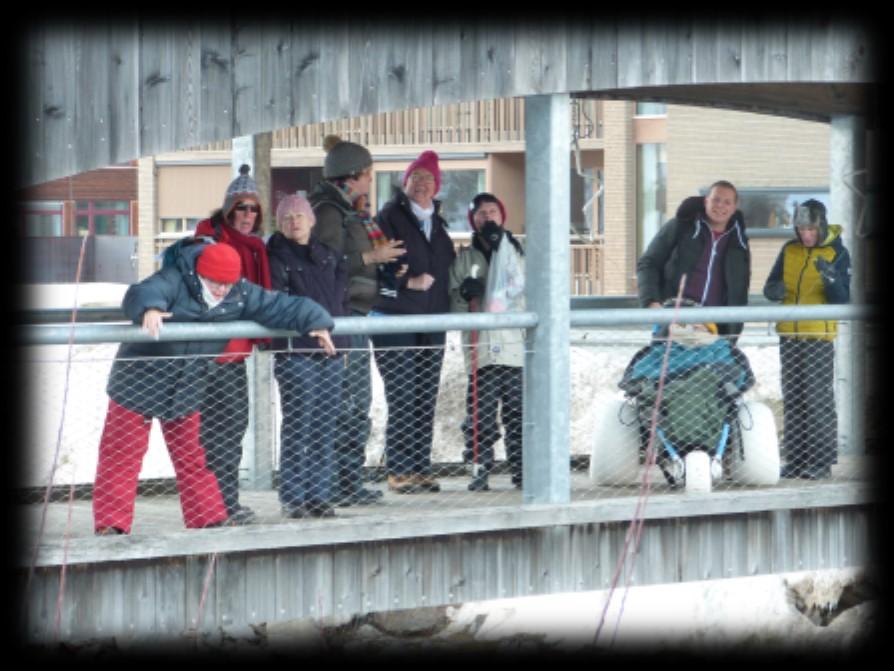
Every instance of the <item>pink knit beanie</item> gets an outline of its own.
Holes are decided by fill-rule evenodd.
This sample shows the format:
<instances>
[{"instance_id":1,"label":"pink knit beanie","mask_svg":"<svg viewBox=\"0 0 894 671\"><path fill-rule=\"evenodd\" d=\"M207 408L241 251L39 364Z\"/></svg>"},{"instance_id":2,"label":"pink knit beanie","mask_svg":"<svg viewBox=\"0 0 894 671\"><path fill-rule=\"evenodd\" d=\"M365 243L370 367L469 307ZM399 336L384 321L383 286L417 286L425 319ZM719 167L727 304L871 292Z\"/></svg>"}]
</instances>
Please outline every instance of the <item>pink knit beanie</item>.
<instances>
[{"instance_id":1,"label":"pink knit beanie","mask_svg":"<svg viewBox=\"0 0 894 671\"><path fill-rule=\"evenodd\" d=\"M277 224L281 227L285 216L291 213L303 213L313 222L315 222L315 216L312 207L307 199L299 195L291 194L286 196L279 202L276 212L276 218Z\"/></svg>"},{"instance_id":2,"label":"pink knit beanie","mask_svg":"<svg viewBox=\"0 0 894 671\"><path fill-rule=\"evenodd\" d=\"M440 192L441 178L441 174L438 162L439 160L437 153L431 150L426 150L419 155L407 168L403 177L403 185L406 186L408 180L413 171L420 168L428 171L434 176L435 184L435 193Z\"/></svg>"}]
</instances>

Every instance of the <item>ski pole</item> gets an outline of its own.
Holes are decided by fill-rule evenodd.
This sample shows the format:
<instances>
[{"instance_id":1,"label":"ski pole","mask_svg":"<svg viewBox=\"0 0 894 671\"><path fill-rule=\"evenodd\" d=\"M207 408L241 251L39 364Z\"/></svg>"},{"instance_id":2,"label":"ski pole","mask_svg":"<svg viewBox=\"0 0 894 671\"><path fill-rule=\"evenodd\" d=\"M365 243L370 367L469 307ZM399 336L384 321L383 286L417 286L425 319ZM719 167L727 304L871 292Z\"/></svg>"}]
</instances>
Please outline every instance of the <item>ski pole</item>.
<instances>
[{"instance_id":1,"label":"ski pole","mask_svg":"<svg viewBox=\"0 0 894 671\"><path fill-rule=\"evenodd\" d=\"M478 351L478 334L477 330L473 330L470 335L471 345L471 357L472 379L471 381L473 433L473 459L472 474L473 478L479 477L480 467L478 456L478 410L477 387ZM470 312L478 312L478 297L472 297L469 302ZM470 277L476 280L479 269L478 264L474 264L470 270Z\"/></svg>"}]
</instances>

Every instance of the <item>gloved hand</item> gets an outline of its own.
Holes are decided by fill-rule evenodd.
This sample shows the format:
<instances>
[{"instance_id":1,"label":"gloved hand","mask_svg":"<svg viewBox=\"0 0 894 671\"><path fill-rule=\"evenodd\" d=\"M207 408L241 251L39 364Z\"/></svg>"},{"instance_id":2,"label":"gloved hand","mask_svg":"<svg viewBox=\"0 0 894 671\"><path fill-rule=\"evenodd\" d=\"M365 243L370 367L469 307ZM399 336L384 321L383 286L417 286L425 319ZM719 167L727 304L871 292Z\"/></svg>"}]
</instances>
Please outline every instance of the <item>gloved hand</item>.
<instances>
[{"instance_id":1,"label":"gloved hand","mask_svg":"<svg viewBox=\"0 0 894 671\"><path fill-rule=\"evenodd\" d=\"M467 277L462 283L459 288L459 291L464 300L470 301L474 298L479 298L483 296L485 292L485 286L481 280L471 277Z\"/></svg>"},{"instance_id":2,"label":"gloved hand","mask_svg":"<svg viewBox=\"0 0 894 671\"><path fill-rule=\"evenodd\" d=\"M817 257L814 261L815 267L825 282L836 282L837 276L834 266L834 263L831 263L823 257Z\"/></svg>"},{"instance_id":3,"label":"gloved hand","mask_svg":"<svg viewBox=\"0 0 894 671\"><path fill-rule=\"evenodd\" d=\"M480 233L481 235L493 251L498 248L504 232L501 226L492 221L487 221L481 226Z\"/></svg>"},{"instance_id":4,"label":"gloved hand","mask_svg":"<svg viewBox=\"0 0 894 671\"><path fill-rule=\"evenodd\" d=\"M778 281L767 283L764 289L764 295L768 300L777 302L782 301L785 297L785 293L786 291L784 281Z\"/></svg>"}]
</instances>

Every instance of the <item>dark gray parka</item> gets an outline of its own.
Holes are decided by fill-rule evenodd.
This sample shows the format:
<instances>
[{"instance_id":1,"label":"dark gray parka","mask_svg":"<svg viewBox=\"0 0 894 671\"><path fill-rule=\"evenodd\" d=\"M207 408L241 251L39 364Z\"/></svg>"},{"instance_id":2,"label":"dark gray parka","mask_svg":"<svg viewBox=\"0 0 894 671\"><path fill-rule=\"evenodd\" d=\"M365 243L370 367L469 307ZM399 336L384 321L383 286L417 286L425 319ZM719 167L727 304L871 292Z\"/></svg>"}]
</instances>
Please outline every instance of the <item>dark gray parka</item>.
<instances>
[{"instance_id":1,"label":"dark gray parka","mask_svg":"<svg viewBox=\"0 0 894 671\"><path fill-rule=\"evenodd\" d=\"M195 270L196 261L207 244L195 244L184 248L176 263L129 287L121 304L125 315L136 324L141 324L145 311L151 308L173 313L167 323L188 322L211 323L251 319L268 328L293 330L302 334L318 329L331 329L334 325L332 317L322 306L310 299L267 290L244 279L237 282L221 303L210 310L203 298L200 280ZM108 380L107 393L111 399L130 410L146 416L169 420L187 415L199 409L208 363L224 350L229 338L217 340L121 343Z\"/></svg>"},{"instance_id":2,"label":"dark gray parka","mask_svg":"<svg viewBox=\"0 0 894 671\"><path fill-rule=\"evenodd\" d=\"M704 249L711 244L711 232L704 220L704 197L694 196L685 199L679 206L675 217L667 221L659 230L637 262L638 297L641 307L647 307L652 302L662 302L676 295L681 277L692 270L701 257ZM751 255L742 212L737 210L726 226L733 236L726 251L723 270L726 306L747 306L751 271ZM719 334L737 336L743 329L743 323L718 324Z\"/></svg>"}]
</instances>

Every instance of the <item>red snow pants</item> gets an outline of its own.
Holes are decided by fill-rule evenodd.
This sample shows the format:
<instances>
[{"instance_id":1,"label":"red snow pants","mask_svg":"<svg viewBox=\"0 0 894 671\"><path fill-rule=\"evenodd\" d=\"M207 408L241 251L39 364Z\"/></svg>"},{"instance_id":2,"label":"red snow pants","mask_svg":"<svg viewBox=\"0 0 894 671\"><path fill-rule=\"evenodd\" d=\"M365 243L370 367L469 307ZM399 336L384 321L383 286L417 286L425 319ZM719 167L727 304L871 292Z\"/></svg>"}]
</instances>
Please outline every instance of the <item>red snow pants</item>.
<instances>
[{"instance_id":1,"label":"red snow pants","mask_svg":"<svg viewBox=\"0 0 894 671\"><path fill-rule=\"evenodd\" d=\"M151 425L151 419L131 411L110 399L100 445L93 497L94 529L115 527L127 533L131 531L139 475L144 457L148 449ZM184 523L187 528L201 528L228 518L215 475L206 467L205 454L199 439L200 413L196 412L181 418L159 421L175 473Z\"/></svg>"}]
</instances>

